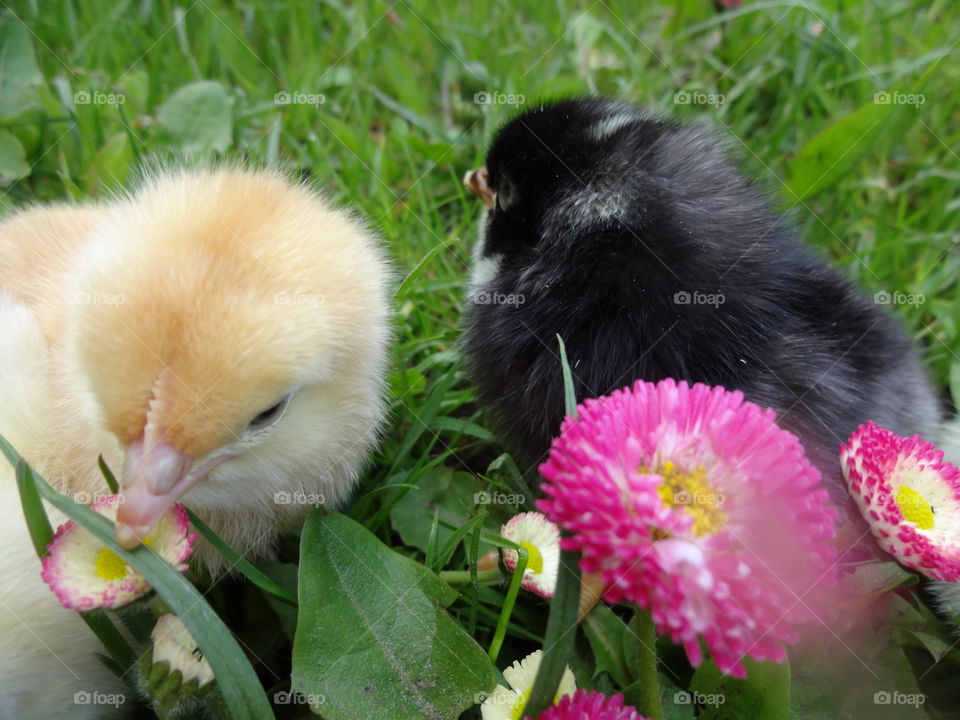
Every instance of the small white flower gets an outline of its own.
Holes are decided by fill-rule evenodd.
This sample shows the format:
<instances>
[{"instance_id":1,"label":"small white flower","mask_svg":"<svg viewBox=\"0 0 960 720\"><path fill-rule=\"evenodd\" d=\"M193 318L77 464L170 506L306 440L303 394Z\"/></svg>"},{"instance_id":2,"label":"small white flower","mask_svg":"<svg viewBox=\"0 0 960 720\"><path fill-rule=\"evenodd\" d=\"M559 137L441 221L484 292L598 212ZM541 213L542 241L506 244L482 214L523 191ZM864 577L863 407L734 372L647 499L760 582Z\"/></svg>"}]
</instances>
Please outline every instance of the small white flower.
<instances>
[{"instance_id":1,"label":"small white flower","mask_svg":"<svg viewBox=\"0 0 960 720\"><path fill-rule=\"evenodd\" d=\"M151 635L153 646L152 660L154 664L161 662L168 662L171 672L179 669L183 678L183 684L188 684L193 678L197 679L200 688L214 680L214 673L206 658L201 653L195 640L180 618L172 614L166 614L159 619Z\"/></svg>"},{"instance_id":2,"label":"small white flower","mask_svg":"<svg viewBox=\"0 0 960 720\"><path fill-rule=\"evenodd\" d=\"M557 581L560 556L560 535L558 527L539 512L527 512L516 515L501 527L501 535L528 550L528 562L524 572L522 587L529 591L548 599L553 597ZM518 551L511 549L504 549L504 564L511 571L515 570L518 560Z\"/></svg>"},{"instance_id":3,"label":"small white flower","mask_svg":"<svg viewBox=\"0 0 960 720\"><path fill-rule=\"evenodd\" d=\"M510 689L497 685L494 690L483 702L481 710L483 720L518 720L523 717L523 710L530 696L542 657L542 651L538 650L520 661L516 661L503 671L503 676L510 685ZM562 697L576 693L575 678L570 668L566 666L553 702L558 703Z\"/></svg>"}]
</instances>

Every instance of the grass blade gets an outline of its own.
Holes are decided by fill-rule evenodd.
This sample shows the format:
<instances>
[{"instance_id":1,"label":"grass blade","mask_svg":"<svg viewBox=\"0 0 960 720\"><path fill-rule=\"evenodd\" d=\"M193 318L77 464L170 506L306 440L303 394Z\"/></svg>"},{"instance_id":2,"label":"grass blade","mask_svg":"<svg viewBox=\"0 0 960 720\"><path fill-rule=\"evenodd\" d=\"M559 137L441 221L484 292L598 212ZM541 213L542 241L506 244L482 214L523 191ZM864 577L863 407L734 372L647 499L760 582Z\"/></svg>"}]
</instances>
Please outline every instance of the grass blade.
<instances>
[{"instance_id":1,"label":"grass blade","mask_svg":"<svg viewBox=\"0 0 960 720\"><path fill-rule=\"evenodd\" d=\"M228 560L231 570L237 571L266 593L294 607L299 604L296 595L277 585L274 581L244 558L209 527L194 513L187 508L187 512L190 522L205 539L209 542Z\"/></svg>"}]
</instances>

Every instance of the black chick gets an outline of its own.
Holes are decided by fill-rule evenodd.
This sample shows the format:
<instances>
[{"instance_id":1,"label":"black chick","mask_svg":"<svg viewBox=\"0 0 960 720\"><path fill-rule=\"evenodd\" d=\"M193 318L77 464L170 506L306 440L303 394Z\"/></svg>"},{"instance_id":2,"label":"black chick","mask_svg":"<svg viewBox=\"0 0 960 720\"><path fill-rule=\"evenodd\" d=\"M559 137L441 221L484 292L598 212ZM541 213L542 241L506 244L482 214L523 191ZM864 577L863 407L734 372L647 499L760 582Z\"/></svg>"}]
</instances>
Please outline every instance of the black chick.
<instances>
[{"instance_id":1,"label":"black chick","mask_svg":"<svg viewBox=\"0 0 960 720\"><path fill-rule=\"evenodd\" d=\"M891 316L810 252L787 221L744 177L709 130L664 119L625 103L600 99L575 99L537 106L510 121L498 132L482 169L468 173L465 183L487 206L474 252L475 270L465 315L465 360L483 402L493 408L505 441L521 463L532 467L543 459L565 413L556 334L564 339L579 399L603 395L640 379L654 381L667 377L743 390L747 399L776 411L782 426L798 435L838 501L843 497L837 451L853 429L869 418L900 434L927 433L937 426L939 407L910 340Z\"/></svg>"}]
</instances>

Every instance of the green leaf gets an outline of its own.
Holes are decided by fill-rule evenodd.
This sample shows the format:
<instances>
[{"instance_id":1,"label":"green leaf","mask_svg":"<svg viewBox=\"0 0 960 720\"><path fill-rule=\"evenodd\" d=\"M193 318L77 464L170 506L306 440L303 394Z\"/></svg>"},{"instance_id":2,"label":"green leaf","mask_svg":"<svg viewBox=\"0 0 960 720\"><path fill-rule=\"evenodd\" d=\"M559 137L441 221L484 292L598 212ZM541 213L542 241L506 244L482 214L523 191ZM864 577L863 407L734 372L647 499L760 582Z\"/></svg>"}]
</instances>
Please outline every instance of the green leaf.
<instances>
[{"instance_id":1,"label":"green leaf","mask_svg":"<svg viewBox=\"0 0 960 720\"><path fill-rule=\"evenodd\" d=\"M596 659L596 673L607 671L619 687L624 687L630 683L630 676L624 652L624 635L631 636L627 626L605 603L598 603L583 620L582 626Z\"/></svg>"},{"instance_id":2,"label":"green leaf","mask_svg":"<svg viewBox=\"0 0 960 720\"><path fill-rule=\"evenodd\" d=\"M0 17L0 119L9 119L17 116L36 105L38 100L36 87L42 83L43 77L37 63L30 32L27 28L13 13L5 12Z\"/></svg>"},{"instance_id":3,"label":"green leaf","mask_svg":"<svg viewBox=\"0 0 960 720\"><path fill-rule=\"evenodd\" d=\"M210 151L223 152L231 144L233 129L232 107L233 99L218 81L201 81L184 86L171 95L158 111L158 120L185 153L202 153Z\"/></svg>"},{"instance_id":4,"label":"green leaf","mask_svg":"<svg viewBox=\"0 0 960 720\"><path fill-rule=\"evenodd\" d=\"M914 671L888 624L871 622L866 627L857 629L854 634L846 633L842 640L828 633L815 637L795 652L792 659L793 683L791 690L791 717L815 720L835 720L839 718L869 718L873 720L901 720L906 717L929 717L922 706L917 709L907 700L921 697ZM890 702L894 693L899 694L900 702ZM923 666L924 670L931 669L927 661Z\"/></svg>"},{"instance_id":5,"label":"green leaf","mask_svg":"<svg viewBox=\"0 0 960 720\"><path fill-rule=\"evenodd\" d=\"M560 559L557 586L551 604L544 641L542 660L524 714L535 717L551 705L565 668L574 648L579 605L580 585L579 552L562 550Z\"/></svg>"},{"instance_id":6,"label":"green leaf","mask_svg":"<svg viewBox=\"0 0 960 720\"><path fill-rule=\"evenodd\" d=\"M417 264L408 274L398 287L394 295L395 299L400 300L405 299L412 288L416 287L416 282L424 270L434 259L439 254L458 241L456 238L451 238L435 245L419 260Z\"/></svg>"},{"instance_id":7,"label":"green leaf","mask_svg":"<svg viewBox=\"0 0 960 720\"><path fill-rule=\"evenodd\" d=\"M22 508L30 536L38 557L43 558L49 554L47 549L53 538L53 529L42 503L31 468L21 459L15 466L16 477L20 495Z\"/></svg>"},{"instance_id":8,"label":"green leaf","mask_svg":"<svg viewBox=\"0 0 960 720\"><path fill-rule=\"evenodd\" d=\"M444 609L458 597L456 592L421 565L389 549L361 525L340 514L324 515L321 508L309 515L302 537L299 588L300 610L293 652L293 689L305 693L315 711L337 720L455 718L474 703L476 695L490 691L496 682L495 669L484 651Z\"/></svg>"},{"instance_id":9,"label":"green leaf","mask_svg":"<svg viewBox=\"0 0 960 720\"><path fill-rule=\"evenodd\" d=\"M707 660L698 667L691 682L688 700L699 701L704 706L697 718L704 720L715 720L735 718L747 720L788 720L790 705L790 667L788 663L759 662L744 658L744 664L747 670L747 679L738 679L721 673L713 660Z\"/></svg>"},{"instance_id":10,"label":"green leaf","mask_svg":"<svg viewBox=\"0 0 960 720\"><path fill-rule=\"evenodd\" d=\"M787 200L790 204L799 202L832 186L845 176L866 153L872 150L893 116L897 106L870 101L854 112L839 118L807 142L798 152L789 165L789 180L786 185Z\"/></svg>"},{"instance_id":11,"label":"green leaf","mask_svg":"<svg viewBox=\"0 0 960 720\"><path fill-rule=\"evenodd\" d=\"M152 550L141 545L131 551L124 550L116 542L114 525L108 519L88 508L80 505L54 491L43 478L33 472L35 485L41 496L143 575L168 606L185 624L208 659L216 676L216 680L232 717L241 720L260 720L273 717L272 710L257 676L231 633L193 585ZM0 450L15 468L23 459L4 438L0 435Z\"/></svg>"},{"instance_id":12,"label":"green leaf","mask_svg":"<svg viewBox=\"0 0 960 720\"><path fill-rule=\"evenodd\" d=\"M842 582L845 592L863 602L869 602L897 588L910 586L917 583L918 579L916 575L907 571L896 562L868 562L858 567L851 573L844 578Z\"/></svg>"},{"instance_id":13,"label":"green leaf","mask_svg":"<svg viewBox=\"0 0 960 720\"><path fill-rule=\"evenodd\" d=\"M557 335L561 362L564 385L565 403L565 412L567 416L577 417L577 406L575 389L569 364L565 349L565 344L561 336Z\"/></svg>"},{"instance_id":14,"label":"green leaf","mask_svg":"<svg viewBox=\"0 0 960 720\"><path fill-rule=\"evenodd\" d=\"M6 129L0 128L0 186L8 186L13 182L30 174L30 167L26 160L26 153L18 138Z\"/></svg>"}]
</instances>

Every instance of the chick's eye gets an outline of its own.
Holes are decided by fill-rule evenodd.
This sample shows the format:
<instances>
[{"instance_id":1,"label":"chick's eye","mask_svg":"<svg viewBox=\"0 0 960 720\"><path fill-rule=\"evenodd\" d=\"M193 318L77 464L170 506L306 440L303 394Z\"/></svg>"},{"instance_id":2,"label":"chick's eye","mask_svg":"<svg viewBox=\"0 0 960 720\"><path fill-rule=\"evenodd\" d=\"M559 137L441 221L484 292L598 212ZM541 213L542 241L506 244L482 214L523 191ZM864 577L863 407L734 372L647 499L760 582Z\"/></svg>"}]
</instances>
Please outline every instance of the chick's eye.
<instances>
[{"instance_id":1,"label":"chick's eye","mask_svg":"<svg viewBox=\"0 0 960 720\"><path fill-rule=\"evenodd\" d=\"M282 414L289 400L289 395L269 408L261 412L252 419L248 425L248 430L254 431L268 427L277 421Z\"/></svg>"}]
</instances>

